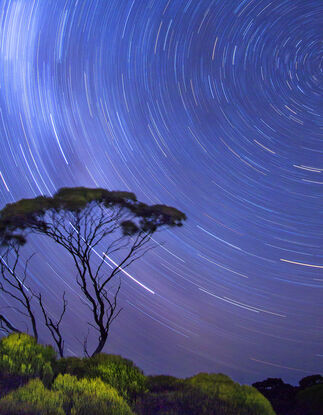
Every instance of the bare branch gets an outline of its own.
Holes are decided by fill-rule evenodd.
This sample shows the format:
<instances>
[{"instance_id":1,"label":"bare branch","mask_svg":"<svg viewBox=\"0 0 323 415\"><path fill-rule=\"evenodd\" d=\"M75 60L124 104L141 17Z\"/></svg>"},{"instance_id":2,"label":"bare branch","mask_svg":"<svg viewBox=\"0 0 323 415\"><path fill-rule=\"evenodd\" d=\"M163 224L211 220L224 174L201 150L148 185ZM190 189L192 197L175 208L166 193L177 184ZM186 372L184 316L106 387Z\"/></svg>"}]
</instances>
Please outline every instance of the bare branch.
<instances>
[{"instance_id":1,"label":"bare branch","mask_svg":"<svg viewBox=\"0 0 323 415\"><path fill-rule=\"evenodd\" d=\"M0 274L2 278L0 282L0 291L1 291L13 300L21 305L26 312L16 309L30 320L32 327L33 335L37 342L38 338L38 333L36 320L32 305L33 295L30 288L26 284L28 265L34 254L31 255L25 262L22 275L18 276L18 265L20 261L20 247L15 244L11 244L1 258L0 256ZM14 255L13 263L10 267L10 254Z\"/></svg>"},{"instance_id":2,"label":"bare branch","mask_svg":"<svg viewBox=\"0 0 323 415\"><path fill-rule=\"evenodd\" d=\"M65 298L65 290L62 297L63 302L63 306L62 311L59 317L55 323L48 313L43 304L42 296L40 293L35 296L38 300L44 319L46 327L47 327L57 347L60 357L64 357L64 341L62 335L60 326L67 307L67 302Z\"/></svg>"},{"instance_id":3,"label":"bare branch","mask_svg":"<svg viewBox=\"0 0 323 415\"><path fill-rule=\"evenodd\" d=\"M9 333L13 332L18 333L20 333L20 330L15 327L6 317L1 314L0 315L0 330L5 332L9 334Z\"/></svg>"}]
</instances>

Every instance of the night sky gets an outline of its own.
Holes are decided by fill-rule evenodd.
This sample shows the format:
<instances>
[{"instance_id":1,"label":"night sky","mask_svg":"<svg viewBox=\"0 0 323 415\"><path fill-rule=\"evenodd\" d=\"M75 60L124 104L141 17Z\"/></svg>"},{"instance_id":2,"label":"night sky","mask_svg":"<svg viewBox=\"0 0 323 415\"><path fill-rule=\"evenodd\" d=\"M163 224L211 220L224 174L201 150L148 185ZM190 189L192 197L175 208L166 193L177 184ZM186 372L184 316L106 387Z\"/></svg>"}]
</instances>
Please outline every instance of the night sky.
<instances>
[{"instance_id":1,"label":"night sky","mask_svg":"<svg viewBox=\"0 0 323 415\"><path fill-rule=\"evenodd\" d=\"M240 382L249 383L269 377L279 377L294 383L300 378L323 370L322 193L322 50L323 2L318 0L1 0L0 10L0 208L9 202L42 194L51 195L62 186L83 186L132 191L144 202L169 204L185 212L188 218L183 228L163 232L154 237L158 246L129 269L131 276L155 293L149 291L124 274L120 304L124 309L114 324L106 350L130 358L147 373L189 376L201 371L222 372ZM87 309L80 301L70 260L44 238L37 237L25 249L37 251L30 268L30 281L48 294L54 315L58 313L61 293L66 289L70 311L64 322L68 354L81 355L82 347L77 339L86 334ZM50 341L44 329L41 340ZM21 316L13 315L14 322L20 323ZM0 306L5 307L5 299L0 296Z\"/></svg>"}]
</instances>

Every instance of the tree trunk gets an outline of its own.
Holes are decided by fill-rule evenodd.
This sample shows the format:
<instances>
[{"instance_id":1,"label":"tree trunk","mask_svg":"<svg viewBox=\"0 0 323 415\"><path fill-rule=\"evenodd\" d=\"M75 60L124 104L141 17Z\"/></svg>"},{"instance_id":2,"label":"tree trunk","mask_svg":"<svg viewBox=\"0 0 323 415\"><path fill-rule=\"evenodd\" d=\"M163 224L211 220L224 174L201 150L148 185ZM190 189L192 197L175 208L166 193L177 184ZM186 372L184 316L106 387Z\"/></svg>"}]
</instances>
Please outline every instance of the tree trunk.
<instances>
[{"instance_id":1,"label":"tree trunk","mask_svg":"<svg viewBox=\"0 0 323 415\"><path fill-rule=\"evenodd\" d=\"M92 357L100 353L104 347L106 343L108 335L108 333L103 333L105 334L101 334L99 342L95 350L92 354L91 357Z\"/></svg>"}]
</instances>

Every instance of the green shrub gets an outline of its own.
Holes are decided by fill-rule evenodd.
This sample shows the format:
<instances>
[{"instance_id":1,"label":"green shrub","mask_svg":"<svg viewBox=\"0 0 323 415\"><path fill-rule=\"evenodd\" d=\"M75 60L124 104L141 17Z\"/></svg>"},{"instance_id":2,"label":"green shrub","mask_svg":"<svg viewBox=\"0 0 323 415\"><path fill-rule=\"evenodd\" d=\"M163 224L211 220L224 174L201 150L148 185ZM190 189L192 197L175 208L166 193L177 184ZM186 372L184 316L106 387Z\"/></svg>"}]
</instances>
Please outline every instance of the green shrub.
<instances>
[{"instance_id":1,"label":"green shrub","mask_svg":"<svg viewBox=\"0 0 323 415\"><path fill-rule=\"evenodd\" d=\"M232 381L229 377L222 374L211 374L201 373L187 380L187 383L199 389L211 398L214 397L228 403L237 409L236 414L247 415L273 415L275 414L269 401L259 392L254 387L239 384Z\"/></svg>"},{"instance_id":2,"label":"green shrub","mask_svg":"<svg viewBox=\"0 0 323 415\"><path fill-rule=\"evenodd\" d=\"M0 411L1 415L65 415L62 405L63 401L61 394L57 392L51 391L45 388L42 382L38 379L32 380L26 385L8 394L0 400Z\"/></svg>"},{"instance_id":3,"label":"green shrub","mask_svg":"<svg viewBox=\"0 0 323 415\"><path fill-rule=\"evenodd\" d=\"M102 353L88 359L84 359L87 367L86 371L90 377L100 377L103 381L116 389L121 396L129 402L132 402L136 400L137 395L143 393L147 388L147 381L141 370L135 366L133 362L120 356L116 355L104 354Z\"/></svg>"},{"instance_id":4,"label":"green shrub","mask_svg":"<svg viewBox=\"0 0 323 415\"><path fill-rule=\"evenodd\" d=\"M80 378L100 378L106 383L115 388L122 397L126 399L129 403L135 401L138 394L144 393L147 389L147 380L140 369L135 366L133 362L118 355L111 355L102 353L90 358L81 359L73 357L64 358L57 361L55 365L55 374L63 374L67 373Z\"/></svg>"},{"instance_id":5,"label":"green shrub","mask_svg":"<svg viewBox=\"0 0 323 415\"><path fill-rule=\"evenodd\" d=\"M68 374L64 375L59 374L53 384L53 390L62 394L64 400L63 404L66 414L75 415L87 415L91 414L100 415L131 415L133 414L126 402L118 394L116 390L99 379L78 379L74 376Z\"/></svg>"},{"instance_id":6,"label":"green shrub","mask_svg":"<svg viewBox=\"0 0 323 415\"><path fill-rule=\"evenodd\" d=\"M1 339L0 342L0 370L6 373L29 377L37 376L42 377L45 369L46 374L46 378L48 378L49 368L54 362L56 354L54 350L51 346L45 346L38 344L34 338L26 334L22 333L17 334L15 333Z\"/></svg>"}]
</instances>

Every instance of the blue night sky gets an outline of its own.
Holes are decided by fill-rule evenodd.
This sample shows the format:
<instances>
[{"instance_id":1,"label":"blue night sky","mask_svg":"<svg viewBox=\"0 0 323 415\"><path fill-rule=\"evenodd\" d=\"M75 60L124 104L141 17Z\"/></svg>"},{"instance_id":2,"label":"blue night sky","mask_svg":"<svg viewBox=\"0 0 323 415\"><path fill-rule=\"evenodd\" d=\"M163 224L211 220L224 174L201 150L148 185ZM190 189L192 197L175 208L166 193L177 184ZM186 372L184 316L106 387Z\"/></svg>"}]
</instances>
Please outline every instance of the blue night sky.
<instances>
[{"instance_id":1,"label":"blue night sky","mask_svg":"<svg viewBox=\"0 0 323 415\"><path fill-rule=\"evenodd\" d=\"M323 1L317 0L1 0L0 8L0 206L21 198L53 193L62 186L84 186L133 191L144 203L172 205L185 212L188 218L183 228L162 232L154 238L159 245L129 269L131 275L155 293L148 291L124 274L120 301L123 311L114 324L106 350L130 358L147 373L187 376L203 371L222 372L241 382L249 383L269 377L279 377L294 383L300 378L323 370L322 221L322 49ZM30 268L30 281L48 294L55 315L62 290L66 290L69 303L69 312L63 326L67 339L67 353L81 355L82 347L76 338L86 333L87 310L80 300L72 263L58 249L40 237L33 240L28 249L39 248ZM12 314L13 321L19 323L21 316ZM0 296L0 308L6 306L4 298ZM44 330L42 340L49 341Z\"/></svg>"}]
</instances>

